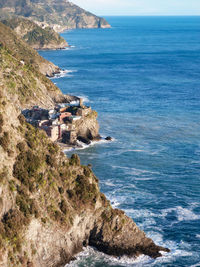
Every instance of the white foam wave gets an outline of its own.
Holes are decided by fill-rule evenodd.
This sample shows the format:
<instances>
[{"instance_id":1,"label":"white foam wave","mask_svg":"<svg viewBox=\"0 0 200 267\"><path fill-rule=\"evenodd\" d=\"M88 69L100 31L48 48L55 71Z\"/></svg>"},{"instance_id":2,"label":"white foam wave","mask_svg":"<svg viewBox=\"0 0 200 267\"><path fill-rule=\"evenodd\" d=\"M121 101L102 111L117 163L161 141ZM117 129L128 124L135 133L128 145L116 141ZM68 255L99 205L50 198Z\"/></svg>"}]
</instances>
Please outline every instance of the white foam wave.
<instances>
[{"instance_id":1,"label":"white foam wave","mask_svg":"<svg viewBox=\"0 0 200 267\"><path fill-rule=\"evenodd\" d=\"M55 76L51 78L54 79L56 79L66 77L70 77L73 75L71 74L78 71L76 70L61 70L60 73L53 75Z\"/></svg>"},{"instance_id":2,"label":"white foam wave","mask_svg":"<svg viewBox=\"0 0 200 267\"><path fill-rule=\"evenodd\" d=\"M79 98L82 98L85 103L87 103L91 102L87 96L83 95L78 95Z\"/></svg>"},{"instance_id":3,"label":"white foam wave","mask_svg":"<svg viewBox=\"0 0 200 267\"><path fill-rule=\"evenodd\" d=\"M199 267L200 266L200 262L199 263L189 266L191 267Z\"/></svg>"},{"instance_id":4,"label":"white foam wave","mask_svg":"<svg viewBox=\"0 0 200 267\"><path fill-rule=\"evenodd\" d=\"M102 264L103 264L103 262L108 264L111 266L118 264L120 266L132 266L136 264L137 264L138 267L141 266L141 267L145 264L152 262L151 258L147 256L142 256L135 258L130 258L125 256L121 257L115 257L109 256L103 253L98 251L95 249L91 247L86 247L88 248L84 248L83 252L79 253L76 258L76 260L66 265L66 267L77 267L80 263L85 265L82 266L91 266L89 267L96 266L97 261L98 262Z\"/></svg>"},{"instance_id":5,"label":"white foam wave","mask_svg":"<svg viewBox=\"0 0 200 267\"><path fill-rule=\"evenodd\" d=\"M124 209L124 210L127 214L131 215L132 218L132 215L135 219L138 218L148 218L156 217L160 216L154 213L149 210L145 209L135 210L137 209Z\"/></svg>"},{"instance_id":6,"label":"white foam wave","mask_svg":"<svg viewBox=\"0 0 200 267\"><path fill-rule=\"evenodd\" d=\"M112 168L117 169L123 169L125 170L127 174L131 175L135 175L137 176L145 174L159 174L159 172L157 172L146 170L139 169L131 167L127 167L119 166L112 165Z\"/></svg>"},{"instance_id":7,"label":"white foam wave","mask_svg":"<svg viewBox=\"0 0 200 267\"><path fill-rule=\"evenodd\" d=\"M77 47L73 45L71 45L69 46L64 48L63 50L72 50L70 49Z\"/></svg>"},{"instance_id":8,"label":"white foam wave","mask_svg":"<svg viewBox=\"0 0 200 267\"><path fill-rule=\"evenodd\" d=\"M66 265L66 267L89 266L96 266L98 263L100 267L104 264L108 264L110 266L114 266L116 265L126 267L130 266L131 267L138 266L136 267L153 266L161 266L167 264L171 266L175 259L184 257L188 257L195 256L191 249L191 244L183 242L177 243L173 241L163 241L163 237L162 233L152 231L152 232L147 233L148 237L152 238L158 245L169 248L171 253L161 252L162 256L154 260L147 256L143 255L137 258L130 258L125 256L121 257L113 257L97 251L97 250L91 247L84 248L83 252L79 253L76 258L76 260ZM196 267L199 265L197 264L189 267Z\"/></svg>"},{"instance_id":9,"label":"white foam wave","mask_svg":"<svg viewBox=\"0 0 200 267\"><path fill-rule=\"evenodd\" d=\"M111 181L107 181L103 183L108 186L115 187L117 185L115 184Z\"/></svg>"},{"instance_id":10,"label":"white foam wave","mask_svg":"<svg viewBox=\"0 0 200 267\"><path fill-rule=\"evenodd\" d=\"M176 214L178 221L187 221L198 220L200 219L200 215L195 214L191 209L184 208L180 206L178 206L174 208L164 209L162 212L162 216L166 217L168 214L174 211Z\"/></svg>"},{"instance_id":11,"label":"white foam wave","mask_svg":"<svg viewBox=\"0 0 200 267\"><path fill-rule=\"evenodd\" d=\"M120 196L116 197L116 192L119 190L113 190L111 194L107 193L109 194L106 194L107 197L110 201L113 208L116 208L120 206L120 204L124 203L126 199L126 197L124 196Z\"/></svg>"},{"instance_id":12,"label":"white foam wave","mask_svg":"<svg viewBox=\"0 0 200 267\"><path fill-rule=\"evenodd\" d=\"M108 141L104 139L97 141L92 141L91 144L88 145L80 141L77 141L78 145L80 145L80 147L73 147L66 149L63 150L64 152L65 153L77 150L77 151L79 150L83 150L90 147L97 145L108 143L112 142L110 141Z\"/></svg>"}]
</instances>

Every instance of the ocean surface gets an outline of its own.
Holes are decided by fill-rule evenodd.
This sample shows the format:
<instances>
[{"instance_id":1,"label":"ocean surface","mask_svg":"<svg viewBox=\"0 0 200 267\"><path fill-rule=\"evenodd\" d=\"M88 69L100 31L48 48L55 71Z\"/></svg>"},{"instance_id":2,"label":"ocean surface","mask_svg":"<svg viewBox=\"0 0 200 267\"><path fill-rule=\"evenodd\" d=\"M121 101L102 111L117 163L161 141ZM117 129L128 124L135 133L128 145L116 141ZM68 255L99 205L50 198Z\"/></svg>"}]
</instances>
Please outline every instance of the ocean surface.
<instances>
[{"instance_id":1,"label":"ocean surface","mask_svg":"<svg viewBox=\"0 0 200 267\"><path fill-rule=\"evenodd\" d=\"M142 256L136 260L125 258L115 258L109 257L90 248L79 254L76 261L66 266L92 267L149 266L200 266L200 17L106 17L113 29L98 29L74 30L62 34L72 47L65 50L39 52L43 56L52 61L66 71L53 80L64 92L84 97L87 105L91 105L99 114L100 132L103 136L112 136L115 140L110 143L101 143L76 151L81 158L83 164L91 163L95 174L99 177L101 189L111 201L113 206L122 209L158 244L171 249L171 253L166 254L161 258L155 260Z\"/></svg>"}]
</instances>

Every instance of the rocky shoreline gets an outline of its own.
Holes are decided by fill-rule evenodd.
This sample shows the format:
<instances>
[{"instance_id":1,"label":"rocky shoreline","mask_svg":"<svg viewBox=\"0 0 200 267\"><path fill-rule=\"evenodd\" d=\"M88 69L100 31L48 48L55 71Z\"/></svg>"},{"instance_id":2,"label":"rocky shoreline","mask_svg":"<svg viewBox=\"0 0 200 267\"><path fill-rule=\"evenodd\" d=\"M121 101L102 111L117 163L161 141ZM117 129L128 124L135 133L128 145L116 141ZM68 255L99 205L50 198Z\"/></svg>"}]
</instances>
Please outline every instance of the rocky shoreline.
<instances>
[{"instance_id":1,"label":"rocky shoreline","mask_svg":"<svg viewBox=\"0 0 200 267\"><path fill-rule=\"evenodd\" d=\"M66 128L66 139L70 137L70 144L78 139L93 140L100 139L96 112L80 103L75 108L72 106L54 109L58 103L66 103L78 97L65 95L44 75L48 75L48 66L54 65L40 57L37 52L26 45L7 27L0 23L0 33L3 37L0 42L0 81L1 85L0 100L0 254L0 266L55 267L63 266L87 245L91 245L101 251L114 256L126 255L130 257L136 257L143 254L155 258L162 256L162 251L169 252L169 250L156 245L153 240L149 239L123 211L112 208L110 202L100 190L98 179L93 172L90 165L86 166L81 165L79 157L74 154L68 159L57 144L46 135L56 126L56 131L50 136L53 138L60 134L59 129L63 123ZM39 122L39 127L35 127L26 121L25 117L21 114L21 110L28 110L32 107L46 117L37 119L34 114L29 116L31 122ZM46 133L38 129L40 127L46 129ZM51 119L52 125L48 124ZM58 119L59 123L54 121Z\"/></svg>"},{"instance_id":2,"label":"rocky shoreline","mask_svg":"<svg viewBox=\"0 0 200 267\"><path fill-rule=\"evenodd\" d=\"M109 136L104 139L100 136L99 131L99 125L97 121L97 113L89 107L83 104L83 99L73 96L65 96L65 102L57 103L53 108L47 109L42 108L38 106L34 106L31 108L22 110L22 113L26 119L26 121L35 127L43 130L52 141L57 143L60 147L64 147L65 150L74 149L80 149L87 145L90 145L95 142L99 142L103 140L108 141L112 141L112 138Z\"/></svg>"}]
</instances>

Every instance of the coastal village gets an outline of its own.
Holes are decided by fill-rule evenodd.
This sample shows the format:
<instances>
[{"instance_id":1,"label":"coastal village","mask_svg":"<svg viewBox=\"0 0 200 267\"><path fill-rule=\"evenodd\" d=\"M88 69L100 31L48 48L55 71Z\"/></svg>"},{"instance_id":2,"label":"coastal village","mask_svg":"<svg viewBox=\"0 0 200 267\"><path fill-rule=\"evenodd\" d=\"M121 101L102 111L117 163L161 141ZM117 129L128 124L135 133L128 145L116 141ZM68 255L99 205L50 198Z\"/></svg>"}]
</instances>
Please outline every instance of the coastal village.
<instances>
[{"instance_id":1,"label":"coastal village","mask_svg":"<svg viewBox=\"0 0 200 267\"><path fill-rule=\"evenodd\" d=\"M77 135L77 126L76 122L82 119L91 113L92 113L91 107L88 107L83 104L83 100L84 99L80 98L77 104L66 104L64 103L58 104L52 109L44 109L37 106L33 106L32 109L26 109L21 112L25 117L27 122L40 129L44 130L48 136L53 142L57 142L62 145L63 144L73 146L80 146L79 141L88 144L92 142L88 139ZM99 138L100 140L100 135Z\"/></svg>"}]
</instances>

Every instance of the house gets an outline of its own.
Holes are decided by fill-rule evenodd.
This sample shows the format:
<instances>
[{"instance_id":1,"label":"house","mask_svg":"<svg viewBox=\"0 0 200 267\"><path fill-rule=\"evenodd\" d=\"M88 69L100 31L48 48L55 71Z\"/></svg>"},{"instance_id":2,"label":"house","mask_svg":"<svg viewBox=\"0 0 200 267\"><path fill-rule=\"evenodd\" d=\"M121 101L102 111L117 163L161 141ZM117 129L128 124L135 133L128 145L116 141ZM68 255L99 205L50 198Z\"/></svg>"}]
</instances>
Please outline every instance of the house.
<instances>
[{"instance_id":1,"label":"house","mask_svg":"<svg viewBox=\"0 0 200 267\"><path fill-rule=\"evenodd\" d=\"M63 112L65 113L61 113L59 117L59 118L60 123L64 123L62 122L67 118L69 118L72 114L69 112Z\"/></svg>"},{"instance_id":2,"label":"house","mask_svg":"<svg viewBox=\"0 0 200 267\"><path fill-rule=\"evenodd\" d=\"M84 106L86 107L81 107L77 109L76 114L78 116L87 116L90 112L91 114L92 109L91 111L91 107L88 107Z\"/></svg>"},{"instance_id":3,"label":"house","mask_svg":"<svg viewBox=\"0 0 200 267\"><path fill-rule=\"evenodd\" d=\"M77 136L76 131L65 131L63 134L62 138L62 142L65 143L75 144L77 140Z\"/></svg>"},{"instance_id":4,"label":"house","mask_svg":"<svg viewBox=\"0 0 200 267\"><path fill-rule=\"evenodd\" d=\"M41 129L42 129L46 132L50 139L54 142L58 140L60 136L59 126L42 126Z\"/></svg>"}]
</instances>

